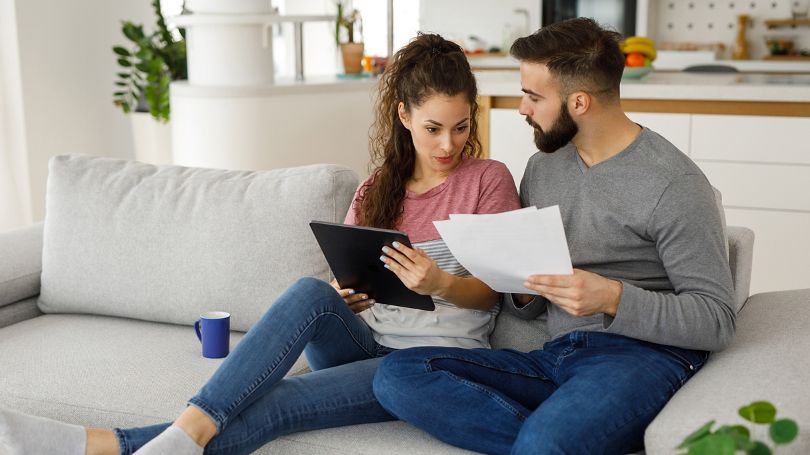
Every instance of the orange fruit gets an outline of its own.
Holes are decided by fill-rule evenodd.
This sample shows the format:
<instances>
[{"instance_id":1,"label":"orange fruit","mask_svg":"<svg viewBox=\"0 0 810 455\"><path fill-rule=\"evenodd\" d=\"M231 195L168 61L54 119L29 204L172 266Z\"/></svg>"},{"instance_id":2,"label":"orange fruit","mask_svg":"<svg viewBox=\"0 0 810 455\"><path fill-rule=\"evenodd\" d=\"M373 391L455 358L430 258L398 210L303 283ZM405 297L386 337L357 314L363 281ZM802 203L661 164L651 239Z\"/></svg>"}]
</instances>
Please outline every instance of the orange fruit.
<instances>
[{"instance_id":1,"label":"orange fruit","mask_svg":"<svg viewBox=\"0 0 810 455\"><path fill-rule=\"evenodd\" d=\"M625 66L632 67L640 67L645 66L645 60L644 56L640 53L633 52L626 55Z\"/></svg>"}]
</instances>

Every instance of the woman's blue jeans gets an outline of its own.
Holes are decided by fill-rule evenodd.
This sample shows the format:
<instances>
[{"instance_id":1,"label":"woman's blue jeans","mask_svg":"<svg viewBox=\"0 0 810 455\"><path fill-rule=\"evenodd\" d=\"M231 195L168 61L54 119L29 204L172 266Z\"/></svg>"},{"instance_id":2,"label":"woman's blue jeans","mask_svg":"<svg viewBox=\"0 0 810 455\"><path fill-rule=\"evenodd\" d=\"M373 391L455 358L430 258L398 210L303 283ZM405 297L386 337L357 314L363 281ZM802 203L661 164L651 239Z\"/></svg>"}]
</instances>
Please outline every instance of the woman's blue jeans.
<instances>
[{"instance_id":1,"label":"woman's blue jeans","mask_svg":"<svg viewBox=\"0 0 810 455\"><path fill-rule=\"evenodd\" d=\"M499 454L627 454L643 449L643 431L671 397L706 361L709 353L653 344L617 335L593 332L573 332L546 343L543 349L527 353L509 350L466 349L421 347L394 352L383 360L374 379L374 392L382 406L398 417L453 445L480 452Z\"/></svg>"},{"instance_id":2,"label":"woman's blue jeans","mask_svg":"<svg viewBox=\"0 0 810 455\"><path fill-rule=\"evenodd\" d=\"M288 289L247 333L198 393L189 402L210 416L216 424L218 432L205 448L205 454L240 454L253 452L269 441L289 433L340 426L394 420L392 416L380 406L373 394L372 381L381 358L393 350L376 343L370 328L352 312L332 286L315 278L302 278ZM146 427L114 430L118 439L122 454L132 453L162 432L171 422ZM313 372L288 378L283 378L303 351Z\"/></svg>"}]
</instances>

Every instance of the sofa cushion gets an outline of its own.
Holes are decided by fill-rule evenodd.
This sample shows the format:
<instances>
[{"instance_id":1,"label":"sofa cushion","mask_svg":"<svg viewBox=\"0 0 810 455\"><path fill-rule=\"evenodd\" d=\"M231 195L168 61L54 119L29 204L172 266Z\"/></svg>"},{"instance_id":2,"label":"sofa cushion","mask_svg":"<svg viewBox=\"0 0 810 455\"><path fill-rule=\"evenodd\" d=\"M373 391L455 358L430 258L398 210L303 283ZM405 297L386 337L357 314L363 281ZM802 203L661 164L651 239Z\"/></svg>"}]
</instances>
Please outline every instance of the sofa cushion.
<instances>
[{"instance_id":1,"label":"sofa cushion","mask_svg":"<svg viewBox=\"0 0 810 455\"><path fill-rule=\"evenodd\" d=\"M307 223L313 220L342 222L358 182L357 175L348 168L332 165L317 165L266 171L251 172L150 165L131 161L89 156L56 156L50 162L44 228L40 309L47 313L87 313L191 325L201 312L215 310L231 312L231 328L246 331L284 289L302 276L329 277L329 269Z\"/></svg>"},{"instance_id":2,"label":"sofa cushion","mask_svg":"<svg viewBox=\"0 0 810 455\"><path fill-rule=\"evenodd\" d=\"M13 367L0 369L0 405L15 410L81 425L105 428L143 426L172 420L186 407L186 400L192 396L221 363L222 359L201 358L199 344L192 327L93 315L69 314L47 314L0 329L0 365ZM412 453L451 454L471 453L442 443L425 433L401 421L298 433L285 436L266 445L255 453L316 454L408 454ZM301 357L289 374L305 372L305 362ZM244 334L232 332L231 350Z\"/></svg>"},{"instance_id":3,"label":"sofa cushion","mask_svg":"<svg viewBox=\"0 0 810 455\"><path fill-rule=\"evenodd\" d=\"M151 424L173 419L185 408L185 404L221 363L223 359L208 359L201 356L200 344L193 329L187 326L92 315L70 314L47 314L3 328L0 332L0 381L0 402L4 407L79 424L106 427ZM231 350L235 347L244 333L231 332ZM306 364L302 357L289 373L295 374L303 370Z\"/></svg>"}]
</instances>

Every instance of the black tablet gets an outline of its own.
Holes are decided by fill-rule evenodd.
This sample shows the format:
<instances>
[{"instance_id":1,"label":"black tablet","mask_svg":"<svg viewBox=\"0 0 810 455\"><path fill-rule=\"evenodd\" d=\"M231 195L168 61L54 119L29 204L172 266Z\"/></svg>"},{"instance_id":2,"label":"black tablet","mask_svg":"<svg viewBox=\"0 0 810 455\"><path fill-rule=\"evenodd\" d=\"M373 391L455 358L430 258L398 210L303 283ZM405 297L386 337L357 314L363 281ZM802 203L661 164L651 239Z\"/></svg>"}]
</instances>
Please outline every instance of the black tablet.
<instances>
[{"instance_id":1,"label":"black tablet","mask_svg":"<svg viewBox=\"0 0 810 455\"><path fill-rule=\"evenodd\" d=\"M327 261L341 288L352 288L358 293L364 293L379 303L431 311L435 310L435 306L431 297L419 294L407 288L393 272L385 268L380 258L383 246L390 246L396 241L411 247L407 234L399 231L325 222L311 221L310 226Z\"/></svg>"}]
</instances>

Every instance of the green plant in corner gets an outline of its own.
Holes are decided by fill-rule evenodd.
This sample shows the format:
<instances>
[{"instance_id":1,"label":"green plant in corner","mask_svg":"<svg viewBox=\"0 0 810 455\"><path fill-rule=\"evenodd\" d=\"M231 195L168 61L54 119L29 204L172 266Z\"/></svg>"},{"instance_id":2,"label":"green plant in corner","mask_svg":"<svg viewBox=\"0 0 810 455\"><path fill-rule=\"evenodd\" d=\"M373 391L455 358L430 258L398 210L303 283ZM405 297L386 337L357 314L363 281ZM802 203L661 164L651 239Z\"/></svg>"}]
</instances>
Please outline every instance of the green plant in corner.
<instances>
[{"instance_id":1,"label":"green plant in corner","mask_svg":"<svg viewBox=\"0 0 810 455\"><path fill-rule=\"evenodd\" d=\"M755 439L751 436L755 431L755 427L750 428L740 425L724 425L712 431L715 421L710 421L688 436L684 440L677 448L688 450L681 454L696 455L732 455L740 451L752 455L769 455L775 452L777 447L792 442L798 434L798 425L793 419L782 419L776 420L776 407L768 401L758 401L742 407L738 410L738 414L744 419L753 424L768 425L768 434L774 445L773 448L760 440Z\"/></svg>"},{"instance_id":2,"label":"green plant in corner","mask_svg":"<svg viewBox=\"0 0 810 455\"><path fill-rule=\"evenodd\" d=\"M148 111L157 120L168 121L170 116L169 85L172 80L187 80L185 31L180 29L181 39L175 40L165 23L161 10L160 0L152 0L151 4L157 17L156 30L150 34L146 34L142 25L137 25L129 21L122 21L122 32L131 43L129 47L119 45L112 47L122 71L117 73L116 90L113 95L115 105L121 108L126 113L133 111Z\"/></svg>"}]
</instances>

